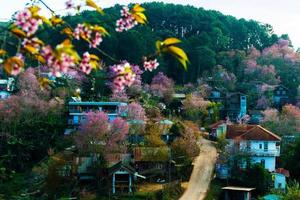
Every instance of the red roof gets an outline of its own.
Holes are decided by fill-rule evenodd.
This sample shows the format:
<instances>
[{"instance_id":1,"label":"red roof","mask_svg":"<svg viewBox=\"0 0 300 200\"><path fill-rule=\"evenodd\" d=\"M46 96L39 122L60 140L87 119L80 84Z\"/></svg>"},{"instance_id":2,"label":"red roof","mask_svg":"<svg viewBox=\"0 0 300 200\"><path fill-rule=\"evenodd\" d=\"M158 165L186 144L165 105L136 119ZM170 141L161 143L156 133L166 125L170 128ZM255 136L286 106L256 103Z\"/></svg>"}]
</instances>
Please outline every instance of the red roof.
<instances>
[{"instance_id":1,"label":"red roof","mask_svg":"<svg viewBox=\"0 0 300 200\"><path fill-rule=\"evenodd\" d=\"M279 136L266 129L259 125L228 125L227 129L226 138L229 139L233 139L250 140L269 141L280 141L281 139Z\"/></svg>"},{"instance_id":2,"label":"red roof","mask_svg":"<svg viewBox=\"0 0 300 200\"><path fill-rule=\"evenodd\" d=\"M219 126L227 122L223 120L221 120L215 123L210 125L209 128L212 129L218 128Z\"/></svg>"},{"instance_id":3,"label":"red roof","mask_svg":"<svg viewBox=\"0 0 300 200\"><path fill-rule=\"evenodd\" d=\"M283 168L279 168L274 171L277 173L282 174L287 177L289 177L290 176L289 171Z\"/></svg>"}]
</instances>

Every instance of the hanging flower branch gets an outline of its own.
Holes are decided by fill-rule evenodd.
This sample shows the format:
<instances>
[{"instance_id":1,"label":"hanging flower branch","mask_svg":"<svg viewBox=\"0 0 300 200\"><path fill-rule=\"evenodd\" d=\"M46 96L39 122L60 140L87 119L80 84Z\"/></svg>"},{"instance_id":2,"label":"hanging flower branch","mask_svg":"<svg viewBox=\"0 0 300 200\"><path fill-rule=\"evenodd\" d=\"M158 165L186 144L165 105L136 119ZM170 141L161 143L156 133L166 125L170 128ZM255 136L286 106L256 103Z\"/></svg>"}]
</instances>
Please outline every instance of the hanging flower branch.
<instances>
[{"instance_id":1,"label":"hanging flower branch","mask_svg":"<svg viewBox=\"0 0 300 200\"><path fill-rule=\"evenodd\" d=\"M73 40L83 40L87 42L90 48L97 50L102 55L112 60L116 64L109 67L107 77L110 79L113 92L122 92L125 88L130 86L138 79L143 71L139 70L139 74L134 70L140 67L131 64L126 61L119 61L99 48L100 45L104 38L109 35L108 31L102 26L98 24L93 25L86 23L77 24L74 28L57 15L43 0L38 0L53 14L49 19L39 14L40 8L37 6L32 6L24 9L16 14L14 23L10 26L10 32L18 38L21 42L21 51L25 55L35 59L41 64L47 67L52 76L60 77L64 74L72 73L76 70L88 75L94 70L100 70L102 69L99 57L87 51L80 57L72 43ZM184 51L177 46L181 41L175 38L169 38L163 41L157 41L156 46L157 50L152 56L144 57L142 65L145 71L152 71L158 68L159 64L157 58L165 53L173 55L183 66L186 69L189 62L188 58ZM145 9L140 4L136 4L130 9L124 6L121 11L121 17L116 23L116 31L121 32L128 31L139 24L144 25L148 22L145 13ZM50 46L36 36L39 29L43 24L51 27L55 30L58 26L62 27L60 33L65 35L70 39L67 39L55 47ZM22 72L25 66L25 58L18 56L9 57L4 49L0 49L0 59L3 59L4 68L7 74L15 76ZM97 5L93 0L84 0L84 5L75 5L71 0L67 0L65 5L67 9L75 8L79 11L82 6L87 6L92 8L102 15L104 15L103 9ZM39 79L41 85L46 88L49 83L43 76Z\"/></svg>"}]
</instances>

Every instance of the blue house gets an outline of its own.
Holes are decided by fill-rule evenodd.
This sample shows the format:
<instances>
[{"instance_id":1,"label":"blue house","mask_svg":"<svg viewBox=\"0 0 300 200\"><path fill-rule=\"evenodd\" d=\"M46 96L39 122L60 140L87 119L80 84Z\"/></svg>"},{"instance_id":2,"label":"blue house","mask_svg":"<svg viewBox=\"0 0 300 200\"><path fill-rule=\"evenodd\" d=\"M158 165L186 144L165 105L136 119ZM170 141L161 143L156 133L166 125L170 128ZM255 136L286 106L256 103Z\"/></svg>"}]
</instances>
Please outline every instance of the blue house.
<instances>
[{"instance_id":1,"label":"blue house","mask_svg":"<svg viewBox=\"0 0 300 200\"><path fill-rule=\"evenodd\" d=\"M11 94L14 91L15 87L15 79L13 78L9 78L7 79L0 79L0 99L7 99Z\"/></svg>"},{"instance_id":2,"label":"blue house","mask_svg":"<svg viewBox=\"0 0 300 200\"><path fill-rule=\"evenodd\" d=\"M108 116L109 120L112 121L118 117L126 117L127 115L127 103L121 102L87 102L75 101L73 102L69 102L68 104L69 108L68 125L68 129L66 129L65 133L66 135L77 129L80 125L86 118L87 113L90 111L101 111L105 112Z\"/></svg>"}]
</instances>

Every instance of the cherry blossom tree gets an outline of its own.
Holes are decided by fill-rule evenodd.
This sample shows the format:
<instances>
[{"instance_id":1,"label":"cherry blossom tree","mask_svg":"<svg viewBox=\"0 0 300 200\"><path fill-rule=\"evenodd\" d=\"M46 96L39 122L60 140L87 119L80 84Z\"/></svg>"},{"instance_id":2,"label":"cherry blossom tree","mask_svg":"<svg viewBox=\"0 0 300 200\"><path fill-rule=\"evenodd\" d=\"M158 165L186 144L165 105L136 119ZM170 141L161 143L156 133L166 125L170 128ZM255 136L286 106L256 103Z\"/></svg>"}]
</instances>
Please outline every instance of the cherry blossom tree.
<instances>
[{"instance_id":1,"label":"cherry blossom tree","mask_svg":"<svg viewBox=\"0 0 300 200\"><path fill-rule=\"evenodd\" d=\"M0 132L1 142L0 155L10 155L0 160L8 165L10 169L23 170L26 163L30 160L36 160L40 159L44 156L46 151L55 141L64 129L64 102L56 98L52 98L48 92L44 92L40 89L40 85L35 75L30 68L20 75L18 85L21 91L5 100L0 101Z\"/></svg>"},{"instance_id":2,"label":"cherry blossom tree","mask_svg":"<svg viewBox=\"0 0 300 200\"><path fill-rule=\"evenodd\" d=\"M285 105L282 109L282 110L283 111L279 112L275 109L268 109L263 112L264 117L262 123L263 125L273 131L277 134L282 135L293 135L297 134L300 130L300 109L297 107L293 105Z\"/></svg>"},{"instance_id":3,"label":"cherry blossom tree","mask_svg":"<svg viewBox=\"0 0 300 200\"><path fill-rule=\"evenodd\" d=\"M129 128L127 122L121 118L117 118L113 121L109 123L108 116L103 112L89 112L86 114L86 118L85 122L80 125L79 130L75 137L75 141L78 148L82 153L93 153L93 155L101 154L104 156L110 153L124 153L126 150L125 142L128 132Z\"/></svg>"},{"instance_id":4,"label":"cherry blossom tree","mask_svg":"<svg viewBox=\"0 0 300 200\"><path fill-rule=\"evenodd\" d=\"M267 98L266 96L263 96L257 100L257 103L256 108L259 109L268 109L266 108L270 107L270 102Z\"/></svg>"},{"instance_id":5,"label":"cherry blossom tree","mask_svg":"<svg viewBox=\"0 0 300 200\"><path fill-rule=\"evenodd\" d=\"M128 104L128 114L127 118L130 120L140 120L145 121L146 119L146 114L144 108L139 103L135 102Z\"/></svg>"},{"instance_id":6,"label":"cherry blossom tree","mask_svg":"<svg viewBox=\"0 0 300 200\"><path fill-rule=\"evenodd\" d=\"M155 76L153 78L150 86L152 94L155 96L157 96L164 99L166 101L170 101L172 98L173 93L174 95L174 84L173 80L169 78L161 72L160 72Z\"/></svg>"}]
</instances>

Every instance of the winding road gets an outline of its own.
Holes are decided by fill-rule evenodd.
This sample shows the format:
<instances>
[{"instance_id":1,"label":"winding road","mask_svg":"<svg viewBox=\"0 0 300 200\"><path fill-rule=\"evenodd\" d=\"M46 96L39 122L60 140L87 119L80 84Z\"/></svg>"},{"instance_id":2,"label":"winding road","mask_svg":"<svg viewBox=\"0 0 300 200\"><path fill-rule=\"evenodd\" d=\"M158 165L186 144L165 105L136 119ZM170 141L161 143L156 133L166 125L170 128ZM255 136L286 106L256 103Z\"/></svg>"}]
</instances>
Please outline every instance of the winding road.
<instances>
[{"instance_id":1,"label":"winding road","mask_svg":"<svg viewBox=\"0 0 300 200\"><path fill-rule=\"evenodd\" d=\"M194 166L189 182L187 190L184 193L180 200L202 200L204 199L209 188L210 182L212 178L213 173L216 160L217 156L217 151L214 145L211 141L204 139L203 138L200 142L200 155L196 158L194 162Z\"/></svg>"}]
</instances>

